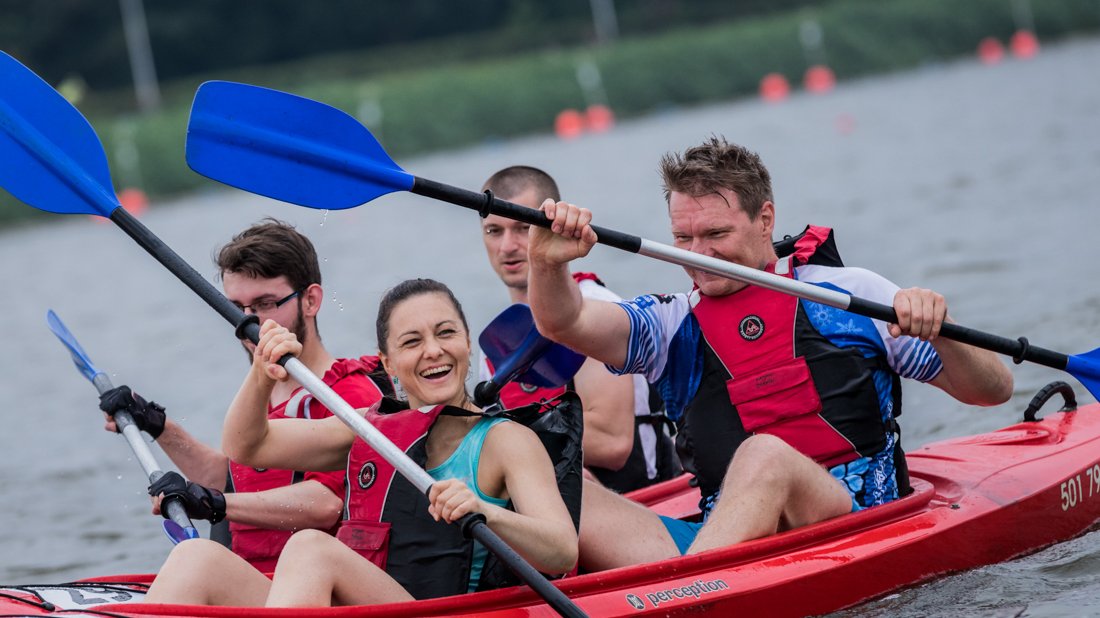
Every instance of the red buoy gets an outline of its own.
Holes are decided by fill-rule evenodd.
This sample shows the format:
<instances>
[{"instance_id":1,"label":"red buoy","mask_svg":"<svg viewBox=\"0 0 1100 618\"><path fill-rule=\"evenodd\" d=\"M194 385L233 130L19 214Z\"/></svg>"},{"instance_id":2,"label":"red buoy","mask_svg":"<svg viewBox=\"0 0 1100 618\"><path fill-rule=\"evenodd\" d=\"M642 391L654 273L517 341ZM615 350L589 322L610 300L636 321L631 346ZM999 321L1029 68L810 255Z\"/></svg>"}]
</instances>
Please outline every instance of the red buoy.
<instances>
[{"instance_id":1,"label":"red buoy","mask_svg":"<svg viewBox=\"0 0 1100 618\"><path fill-rule=\"evenodd\" d=\"M991 65L999 63L1003 59L1004 53L1004 49L1000 41L993 37L988 37L981 40L978 47L978 54L980 61L984 64Z\"/></svg>"},{"instance_id":2,"label":"red buoy","mask_svg":"<svg viewBox=\"0 0 1100 618\"><path fill-rule=\"evenodd\" d=\"M816 65L809 68L804 75L803 83L804 89L811 93L818 94L826 93L830 91L834 88L836 80L835 75L829 67L822 65Z\"/></svg>"},{"instance_id":3,"label":"red buoy","mask_svg":"<svg viewBox=\"0 0 1100 618\"><path fill-rule=\"evenodd\" d=\"M565 109L558 114L555 120L554 127L555 134L562 139L573 139L581 135L584 130L585 119L581 113L573 109Z\"/></svg>"},{"instance_id":4,"label":"red buoy","mask_svg":"<svg viewBox=\"0 0 1100 618\"><path fill-rule=\"evenodd\" d=\"M126 188L119 192L117 196L120 203L125 210L136 217L143 215L148 208L149 202L146 195L141 189L133 188Z\"/></svg>"},{"instance_id":5,"label":"red buoy","mask_svg":"<svg viewBox=\"0 0 1100 618\"><path fill-rule=\"evenodd\" d=\"M615 120L612 110L607 106L599 104L589 105L585 113L585 124L588 131L595 133L602 133L611 129L614 125Z\"/></svg>"},{"instance_id":6,"label":"red buoy","mask_svg":"<svg viewBox=\"0 0 1100 618\"><path fill-rule=\"evenodd\" d=\"M1035 56L1039 50L1039 44L1038 40L1034 34L1025 30L1019 30L1010 38L1010 48L1014 56L1020 59L1029 59Z\"/></svg>"},{"instance_id":7,"label":"red buoy","mask_svg":"<svg viewBox=\"0 0 1100 618\"><path fill-rule=\"evenodd\" d=\"M782 74L776 73L769 73L762 78L759 89L761 97L768 102L778 102L784 100L789 96L790 88L788 81Z\"/></svg>"}]
</instances>

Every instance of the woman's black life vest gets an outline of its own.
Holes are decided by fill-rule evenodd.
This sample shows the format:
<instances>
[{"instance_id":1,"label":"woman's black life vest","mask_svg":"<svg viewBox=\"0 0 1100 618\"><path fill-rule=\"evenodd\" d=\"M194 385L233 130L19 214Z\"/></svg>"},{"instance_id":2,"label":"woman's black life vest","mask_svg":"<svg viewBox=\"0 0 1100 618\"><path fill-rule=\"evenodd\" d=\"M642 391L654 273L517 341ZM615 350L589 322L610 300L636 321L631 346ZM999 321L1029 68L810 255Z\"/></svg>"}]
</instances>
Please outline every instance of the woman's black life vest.
<instances>
[{"instance_id":1,"label":"woman's black life vest","mask_svg":"<svg viewBox=\"0 0 1100 618\"><path fill-rule=\"evenodd\" d=\"M467 593L474 541L464 537L459 526L435 521L428 513L429 500L364 441L357 437L349 453L344 520L336 536L354 550L384 569L417 600ZM538 435L553 462L559 489L575 525L579 527L581 495L581 447L583 424L579 399L572 393L566 393L552 400L511 410L487 411L485 417L501 416L526 425ZM426 443L431 427L440 414L468 415L468 411L442 406L409 410L407 403L387 398L366 412L366 419L422 468L427 462ZM478 590L488 590L520 583L490 552L483 567Z\"/></svg>"}]
</instances>

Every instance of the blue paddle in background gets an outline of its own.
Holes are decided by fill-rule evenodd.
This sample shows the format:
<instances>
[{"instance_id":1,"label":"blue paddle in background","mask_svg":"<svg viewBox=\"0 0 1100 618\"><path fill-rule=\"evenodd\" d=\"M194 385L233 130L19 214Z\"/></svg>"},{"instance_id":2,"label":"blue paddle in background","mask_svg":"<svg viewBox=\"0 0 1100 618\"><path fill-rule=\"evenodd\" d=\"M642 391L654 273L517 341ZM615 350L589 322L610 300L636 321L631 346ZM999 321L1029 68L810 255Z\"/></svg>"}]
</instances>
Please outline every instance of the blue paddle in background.
<instances>
[{"instance_id":1,"label":"blue paddle in background","mask_svg":"<svg viewBox=\"0 0 1100 618\"><path fill-rule=\"evenodd\" d=\"M68 350L76 367L95 387L100 395L112 389L113 385L107 374L96 368L85 351L54 311L49 309L46 316L48 327ZM141 435L129 412L119 411L114 414L114 419L120 431L125 438L151 484L163 476L163 472ZM188 539L198 538L199 534L189 518L181 499L173 495L163 500L161 507L169 517L163 521L163 528L169 539L175 544Z\"/></svg>"},{"instance_id":2,"label":"blue paddle in background","mask_svg":"<svg viewBox=\"0 0 1100 618\"><path fill-rule=\"evenodd\" d=\"M0 52L0 185L21 201L41 210L61 214L83 214L107 217L236 328L237 337L258 341L259 325L257 317L245 315L176 253L121 206L114 192L102 144L85 118L70 103L33 72L6 53ZM435 480L296 358L286 356L279 360L287 372L384 458L417 489L426 494ZM471 513L456 521L465 534L480 542L562 616L583 617L585 613L492 531L481 514Z\"/></svg>"},{"instance_id":3,"label":"blue paddle in background","mask_svg":"<svg viewBox=\"0 0 1100 618\"><path fill-rule=\"evenodd\" d=\"M385 152L369 130L343 111L299 96L250 85L227 82L207 82L198 89L192 108L187 137L187 162L194 171L234 187L290 203L317 209L347 209L392 192L405 191L479 211L483 217L492 214L546 228L551 223L541 212L492 197L492 193L476 193L415 176L404 171ZM788 294L889 323L898 322L894 308L833 290L684 250L606 228L592 226L601 244ZM1026 338L1010 339L950 323L942 325L940 336L1013 357L1017 363L1028 361L1067 372L1074 377L1100 401L1100 348L1078 355L1068 355L1031 345Z\"/></svg>"},{"instance_id":4,"label":"blue paddle in background","mask_svg":"<svg viewBox=\"0 0 1100 618\"><path fill-rule=\"evenodd\" d=\"M529 306L520 302L508 307L485 328L478 339L479 346L495 370L490 380L478 384L474 392L474 404L483 407L496 403L502 388L510 382L515 381L540 387L549 388L561 386L569 382L583 364L585 357L561 345L548 340L537 331Z\"/></svg>"}]
</instances>

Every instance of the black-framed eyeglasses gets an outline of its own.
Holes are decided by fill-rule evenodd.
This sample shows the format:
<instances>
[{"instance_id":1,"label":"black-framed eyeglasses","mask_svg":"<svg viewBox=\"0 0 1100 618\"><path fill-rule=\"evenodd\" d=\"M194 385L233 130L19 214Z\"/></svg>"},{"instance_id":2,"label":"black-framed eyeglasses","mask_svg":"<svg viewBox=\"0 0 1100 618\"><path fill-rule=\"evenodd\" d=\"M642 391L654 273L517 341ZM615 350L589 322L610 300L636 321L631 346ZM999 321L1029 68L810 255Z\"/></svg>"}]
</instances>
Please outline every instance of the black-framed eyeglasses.
<instances>
[{"instance_id":1,"label":"black-framed eyeglasses","mask_svg":"<svg viewBox=\"0 0 1100 618\"><path fill-rule=\"evenodd\" d=\"M249 305L244 305L234 302L233 304L241 310L246 312L250 311L254 314L269 313L285 304L299 295L304 289L295 291L284 297L278 300L270 299L260 299Z\"/></svg>"}]
</instances>

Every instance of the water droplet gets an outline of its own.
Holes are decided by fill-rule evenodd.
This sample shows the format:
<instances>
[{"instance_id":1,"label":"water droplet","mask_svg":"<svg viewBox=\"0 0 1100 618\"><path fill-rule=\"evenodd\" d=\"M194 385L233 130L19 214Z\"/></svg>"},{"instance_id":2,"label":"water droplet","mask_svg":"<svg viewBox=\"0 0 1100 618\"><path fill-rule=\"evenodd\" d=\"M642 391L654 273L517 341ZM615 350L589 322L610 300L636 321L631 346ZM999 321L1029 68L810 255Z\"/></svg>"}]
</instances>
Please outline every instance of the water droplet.
<instances>
[{"instance_id":1,"label":"water droplet","mask_svg":"<svg viewBox=\"0 0 1100 618\"><path fill-rule=\"evenodd\" d=\"M341 311L343 311L344 307L342 303L338 303L338 309Z\"/></svg>"},{"instance_id":2,"label":"water droplet","mask_svg":"<svg viewBox=\"0 0 1100 618\"><path fill-rule=\"evenodd\" d=\"M117 475L117 480L122 480L122 475Z\"/></svg>"},{"instance_id":3,"label":"water droplet","mask_svg":"<svg viewBox=\"0 0 1100 618\"><path fill-rule=\"evenodd\" d=\"M327 219L327 216L329 212L328 210L323 210L322 213L322 217L320 223L320 227L324 226Z\"/></svg>"}]
</instances>

